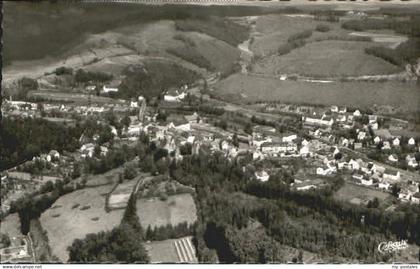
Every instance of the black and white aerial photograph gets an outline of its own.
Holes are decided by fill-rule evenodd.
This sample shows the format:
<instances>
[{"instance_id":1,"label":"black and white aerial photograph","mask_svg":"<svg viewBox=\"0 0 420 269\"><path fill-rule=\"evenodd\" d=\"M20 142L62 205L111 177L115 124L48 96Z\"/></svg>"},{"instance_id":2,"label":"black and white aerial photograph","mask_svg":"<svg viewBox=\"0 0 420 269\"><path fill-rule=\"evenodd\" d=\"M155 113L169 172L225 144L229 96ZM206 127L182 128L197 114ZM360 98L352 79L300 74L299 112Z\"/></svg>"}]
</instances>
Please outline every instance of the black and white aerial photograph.
<instances>
[{"instance_id":1,"label":"black and white aerial photograph","mask_svg":"<svg viewBox=\"0 0 420 269\"><path fill-rule=\"evenodd\" d=\"M185 263L195 268L225 264L303 268L338 264L350 268L366 267L394 269L415 269L420 267L420 0L39 0L35 1L2 1L0 125L0 265L2 269L48 269L66 265L75 268L90 265L95 267L172 267Z\"/></svg>"}]
</instances>

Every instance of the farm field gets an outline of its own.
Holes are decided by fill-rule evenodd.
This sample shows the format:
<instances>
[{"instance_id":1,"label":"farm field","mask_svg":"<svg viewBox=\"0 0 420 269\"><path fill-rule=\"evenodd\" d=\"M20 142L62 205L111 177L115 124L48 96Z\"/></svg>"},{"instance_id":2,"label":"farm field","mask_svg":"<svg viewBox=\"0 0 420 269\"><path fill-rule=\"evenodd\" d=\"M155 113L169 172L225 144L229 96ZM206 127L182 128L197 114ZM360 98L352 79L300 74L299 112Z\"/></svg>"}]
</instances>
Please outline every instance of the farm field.
<instances>
[{"instance_id":1,"label":"farm field","mask_svg":"<svg viewBox=\"0 0 420 269\"><path fill-rule=\"evenodd\" d=\"M73 93L53 91L33 91L28 93L28 97L34 97L43 98L48 100L59 101L70 102L75 103L79 105L85 105L89 103L89 98L87 94L77 93ZM119 103L120 101L111 98L91 95L91 103L106 104L115 103Z\"/></svg>"},{"instance_id":2,"label":"farm field","mask_svg":"<svg viewBox=\"0 0 420 269\"><path fill-rule=\"evenodd\" d=\"M368 188L351 183L345 183L345 185L337 191L334 195L335 199L345 201L358 205L367 203L370 200L374 199L375 197L379 199L380 203L383 203L384 201L392 198L390 194L385 192Z\"/></svg>"},{"instance_id":3,"label":"farm field","mask_svg":"<svg viewBox=\"0 0 420 269\"><path fill-rule=\"evenodd\" d=\"M277 79L250 75L235 74L221 81L215 86L214 95L225 100L237 103L247 103L259 101L277 101L287 103L301 103L331 105L333 104L351 106L355 104L362 108L370 107L374 105L391 105L402 111L419 111L420 93L418 90L418 86L414 83L386 82L382 83L364 82L342 82L320 83L297 81L281 81Z\"/></svg>"},{"instance_id":4,"label":"farm field","mask_svg":"<svg viewBox=\"0 0 420 269\"><path fill-rule=\"evenodd\" d=\"M145 230L149 226L153 227L164 226L171 223L174 226L184 222L192 224L198 219L196 214L197 210L193 198L190 194L179 194L170 196L164 201L158 198L144 199L138 199L136 204L137 210L137 214L140 220L141 225Z\"/></svg>"},{"instance_id":5,"label":"farm field","mask_svg":"<svg viewBox=\"0 0 420 269\"><path fill-rule=\"evenodd\" d=\"M197 263L198 261L195 249L192 243L192 237L185 237L177 239L172 239L161 241L157 241L146 243L145 247L152 263Z\"/></svg>"},{"instance_id":6,"label":"farm field","mask_svg":"<svg viewBox=\"0 0 420 269\"><path fill-rule=\"evenodd\" d=\"M61 197L54 203L52 207L43 213L40 218L40 222L44 230L46 230L53 255L57 256L61 261L66 262L68 259L67 247L71 245L75 239L81 239L90 233L97 233L101 231L110 230L119 225L124 211L122 210L114 210L108 213L105 210L105 202L106 196L111 190L114 185L106 185L102 186L87 188L70 193Z\"/></svg>"},{"instance_id":7,"label":"farm field","mask_svg":"<svg viewBox=\"0 0 420 269\"><path fill-rule=\"evenodd\" d=\"M0 222L0 233L9 235L9 237L15 237L22 236L20 229L21 224L20 221L18 213L12 213L14 214L10 214L2 220Z\"/></svg>"},{"instance_id":8,"label":"farm field","mask_svg":"<svg viewBox=\"0 0 420 269\"><path fill-rule=\"evenodd\" d=\"M371 55L367 55L363 50L374 45L370 42L350 41L344 41L330 40L310 43L300 48L294 49L289 53L281 56L275 55L268 57L257 63L254 67L254 71L257 73L277 75L282 74L296 74L319 77L329 77L373 75L393 74L402 71L400 68L382 59Z\"/></svg>"}]
</instances>

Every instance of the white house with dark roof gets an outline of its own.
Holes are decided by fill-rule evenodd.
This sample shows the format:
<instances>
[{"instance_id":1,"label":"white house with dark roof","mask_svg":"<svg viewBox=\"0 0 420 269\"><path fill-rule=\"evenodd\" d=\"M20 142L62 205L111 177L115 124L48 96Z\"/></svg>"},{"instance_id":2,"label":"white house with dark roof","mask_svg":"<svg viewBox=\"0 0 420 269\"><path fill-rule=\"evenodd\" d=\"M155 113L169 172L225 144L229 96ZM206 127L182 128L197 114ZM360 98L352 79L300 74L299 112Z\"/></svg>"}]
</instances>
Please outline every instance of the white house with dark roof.
<instances>
[{"instance_id":1,"label":"white house with dark roof","mask_svg":"<svg viewBox=\"0 0 420 269\"><path fill-rule=\"evenodd\" d=\"M287 143L279 142L281 143L273 142L266 142L261 145L261 151L264 153L270 154L285 153L289 153L296 152L297 150L297 145L292 143Z\"/></svg>"},{"instance_id":2,"label":"white house with dark roof","mask_svg":"<svg viewBox=\"0 0 420 269\"><path fill-rule=\"evenodd\" d=\"M389 154L388 161L396 163L394 162L398 162L398 156L394 155L396 154L391 154L390 156Z\"/></svg>"},{"instance_id":3,"label":"white house with dark roof","mask_svg":"<svg viewBox=\"0 0 420 269\"><path fill-rule=\"evenodd\" d=\"M400 140L398 137L396 138L392 141L392 144L395 148L396 147L400 146Z\"/></svg>"},{"instance_id":4,"label":"white house with dark roof","mask_svg":"<svg viewBox=\"0 0 420 269\"><path fill-rule=\"evenodd\" d=\"M355 110L353 113L353 116L356 117L360 117L361 116L361 112L359 110Z\"/></svg>"},{"instance_id":5,"label":"white house with dark roof","mask_svg":"<svg viewBox=\"0 0 420 269\"><path fill-rule=\"evenodd\" d=\"M408 141L408 145L413 146L417 143L416 142L414 138L412 136Z\"/></svg>"},{"instance_id":6,"label":"white house with dark roof","mask_svg":"<svg viewBox=\"0 0 420 269\"><path fill-rule=\"evenodd\" d=\"M333 118L331 116L323 115L324 116L318 115L313 115L311 116L303 116L302 119L303 123L307 125L316 126L332 126L334 122Z\"/></svg>"},{"instance_id":7,"label":"white house with dark roof","mask_svg":"<svg viewBox=\"0 0 420 269\"><path fill-rule=\"evenodd\" d=\"M400 179L400 172L398 170L390 169L386 168L383 174L383 179L388 180L386 179L390 180L394 180L395 181Z\"/></svg>"}]
</instances>

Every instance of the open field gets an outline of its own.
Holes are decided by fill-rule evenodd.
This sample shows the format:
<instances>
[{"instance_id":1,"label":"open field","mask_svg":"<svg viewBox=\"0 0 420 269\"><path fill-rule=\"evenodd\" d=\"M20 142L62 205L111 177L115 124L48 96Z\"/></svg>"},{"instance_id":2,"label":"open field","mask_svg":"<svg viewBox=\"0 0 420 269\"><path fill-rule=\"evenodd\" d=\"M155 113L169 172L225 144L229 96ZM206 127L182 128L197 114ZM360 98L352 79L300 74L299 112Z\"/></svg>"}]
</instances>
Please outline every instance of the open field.
<instances>
[{"instance_id":1,"label":"open field","mask_svg":"<svg viewBox=\"0 0 420 269\"><path fill-rule=\"evenodd\" d=\"M288 38L292 35L307 30L313 30L316 25L312 18L292 17L284 15L264 15L266 16L261 16L256 20L255 31L256 31L253 42L251 42L250 49L255 55L264 56L275 53L280 46L281 45L286 43Z\"/></svg>"},{"instance_id":2,"label":"open field","mask_svg":"<svg viewBox=\"0 0 420 269\"><path fill-rule=\"evenodd\" d=\"M22 236L22 234L20 230L20 225L21 227L19 216L17 213L13 213L15 214L10 214L2 220L0 222L0 233L9 235L9 237L15 237Z\"/></svg>"},{"instance_id":3,"label":"open field","mask_svg":"<svg viewBox=\"0 0 420 269\"><path fill-rule=\"evenodd\" d=\"M79 105L85 105L89 103L89 95L80 93L73 93L53 91L33 91L28 93L28 97L41 98L48 100L59 101L70 102L75 103ZM92 94L90 98L92 103L104 104L117 103L121 103L118 100L106 97L97 96Z\"/></svg>"},{"instance_id":4,"label":"open field","mask_svg":"<svg viewBox=\"0 0 420 269\"><path fill-rule=\"evenodd\" d=\"M164 201L160 200L159 198L143 199L139 199L137 202L137 214L144 229L145 229L149 226L153 227L160 226L164 226L168 224L177 225L186 221L189 224L193 224L197 219L195 203L191 194L179 194L170 196Z\"/></svg>"},{"instance_id":5,"label":"open field","mask_svg":"<svg viewBox=\"0 0 420 269\"><path fill-rule=\"evenodd\" d=\"M172 239L161 241L156 241L144 244L152 263L197 263L198 261L195 249L191 241L192 237L185 237L177 239Z\"/></svg>"},{"instance_id":6,"label":"open field","mask_svg":"<svg viewBox=\"0 0 420 269\"><path fill-rule=\"evenodd\" d=\"M330 40L310 43L300 48L295 49L283 56L273 55L257 63L254 68L255 73L270 74L299 74L313 76L353 76L390 74L400 72L400 68L382 59L371 55L367 55L364 51L365 48L373 46L373 42L345 41Z\"/></svg>"},{"instance_id":7,"label":"open field","mask_svg":"<svg viewBox=\"0 0 420 269\"><path fill-rule=\"evenodd\" d=\"M194 32L187 32L183 34L190 38L195 44L194 49L201 55L209 61L212 66L216 69L221 71L222 73L230 70L233 64L238 60L239 56L239 50L223 41L219 40L215 38L202 33Z\"/></svg>"},{"instance_id":8,"label":"open field","mask_svg":"<svg viewBox=\"0 0 420 269\"><path fill-rule=\"evenodd\" d=\"M335 199L340 200L346 201L357 205L366 203L370 200L374 199L375 197L379 199L380 203L382 203L386 200L392 198L390 194L382 191L376 190L362 186L357 185L352 183L345 183L345 185L337 191L334 195Z\"/></svg>"},{"instance_id":9,"label":"open field","mask_svg":"<svg viewBox=\"0 0 420 269\"><path fill-rule=\"evenodd\" d=\"M70 193L61 197L55 202L51 208L46 211L41 215L40 220L43 229L47 231L47 234L52 251L52 254L57 256L62 261L68 261L68 256L67 247L71 245L75 239L81 239L90 233L97 233L101 231L110 230L119 225L124 211L122 210L114 210L108 213L105 210L105 202L106 196L111 190L114 185L106 185L102 186L87 188Z\"/></svg>"},{"instance_id":10,"label":"open field","mask_svg":"<svg viewBox=\"0 0 420 269\"><path fill-rule=\"evenodd\" d=\"M366 36L371 38L373 42L382 43L382 46L383 45L388 47L394 49L400 44L405 41L409 39L408 38L399 34L394 33L392 30L370 30L372 31L360 32L354 32L350 33L350 35L355 36Z\"/></svg>"},{"instance_id":11,"label":"open field","mask_svg":"<svg viewBox=\"0 0 420 269\"><path fill-rule=\"evenodd\" d=\"M214 95L226 100L238 103L262 101L277 101L287 103L298 103L353 106L355 104L362 108L370 107L374 105L391 105L402 111L419 111L420 93L418 86L414 83L390 82L379 83L367 82L347 82L315 83L299 81L281 81L277 79L239 74L235 74L219 82L215 87Z\"/></svg>"}]
</instances>

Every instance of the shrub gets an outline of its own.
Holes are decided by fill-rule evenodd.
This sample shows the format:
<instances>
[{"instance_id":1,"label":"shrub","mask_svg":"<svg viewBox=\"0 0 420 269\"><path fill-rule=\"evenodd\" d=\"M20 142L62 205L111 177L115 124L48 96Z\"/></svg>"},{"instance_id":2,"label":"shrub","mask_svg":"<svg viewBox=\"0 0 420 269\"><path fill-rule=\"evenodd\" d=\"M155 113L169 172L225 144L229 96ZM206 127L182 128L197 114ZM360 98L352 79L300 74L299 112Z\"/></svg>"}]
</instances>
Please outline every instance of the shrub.
<instances>
[{"instance_id":1,"label":"shrub","mask_svg":"<svg viewBox=\"0 0 420 269\"><path fill-rule=\"evenodd\" d=\"M315 30L319 32L327 32L331 30L331 29L328 25L322 24L320 24L316 26Z\"/></svg>"},{"instance_id":2,"label":"shrub","mask_svg":"<svg viewBox=\"0 0 420 269\"><path fill-rule=\"evenodd\" d=\"M73 70L72 68L61 66L63 67L59 67L55 69L54 73L59 76L62 75L71 75L73 74Z\"/></svg>"},{"instance_id":3,"label":"shrub","mask_svg":"<svg viewBox=\"0 0 420 269\"><path fill-rule=\"evenodd\" d=\"M83 211L86 210L87 210L91 208L91 206L87 205L88 206L84 206L79 209Z\"/></svg>"},{"instance_id":4,"label":"shrub","mask_svg":"<svg viewBox=\"0 0 420 269\"><path fill-rule=\"evenodd\" d=\"M207 59L196 51L193 47L192 47L188 45L184 47L170 48L167 49L167 52L181 58L198 66L199 67L204 68L210 71L214 71L215 69Z\"/></svg>"},{"instance_id":5,"label":"shrub","mask_svg":"<svg viewBox=\"0 0 420 269\"><path fill-rule=\"evenodd\" d=\"M194 41L194 40L183 34L175 34L174 37L175 40L179 40L185 43L186 45L191 47L195 47L196 45Z\"/></svg>"}]
</instances>

